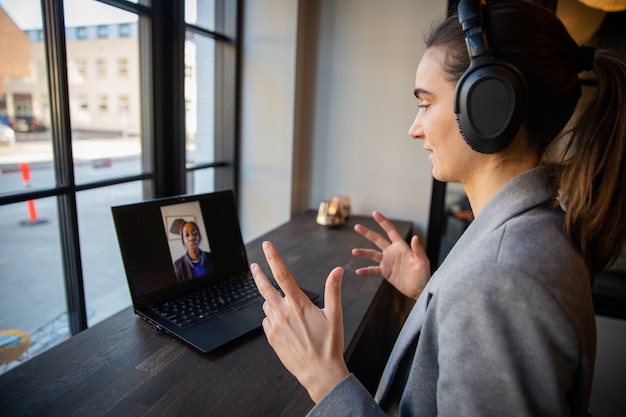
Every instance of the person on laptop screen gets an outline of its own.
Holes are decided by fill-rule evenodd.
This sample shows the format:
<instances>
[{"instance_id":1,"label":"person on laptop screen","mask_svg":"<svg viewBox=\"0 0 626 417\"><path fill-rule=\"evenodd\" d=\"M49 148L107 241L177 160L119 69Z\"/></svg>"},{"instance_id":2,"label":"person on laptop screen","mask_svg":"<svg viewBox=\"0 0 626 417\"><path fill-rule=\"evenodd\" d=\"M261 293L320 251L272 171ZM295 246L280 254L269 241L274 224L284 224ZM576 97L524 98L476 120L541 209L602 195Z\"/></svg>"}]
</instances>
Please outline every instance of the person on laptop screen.
<instances>
[{"instance_id":1,"label":"person on laptop screen","mask_svg":"<svg viewBox=\"0 0 626 417\"><path fill-rule=\"evenodd\" d=\"M194 221L177 220L179 227L179 233L182 243L186 250L185 254L183 255L174 262L174 267L176 279L180 282L204 276L212 272L214 268L210 253L204 251L200 248L200 244L202 237L198 226Z\"/></svg>"}]
</instances>

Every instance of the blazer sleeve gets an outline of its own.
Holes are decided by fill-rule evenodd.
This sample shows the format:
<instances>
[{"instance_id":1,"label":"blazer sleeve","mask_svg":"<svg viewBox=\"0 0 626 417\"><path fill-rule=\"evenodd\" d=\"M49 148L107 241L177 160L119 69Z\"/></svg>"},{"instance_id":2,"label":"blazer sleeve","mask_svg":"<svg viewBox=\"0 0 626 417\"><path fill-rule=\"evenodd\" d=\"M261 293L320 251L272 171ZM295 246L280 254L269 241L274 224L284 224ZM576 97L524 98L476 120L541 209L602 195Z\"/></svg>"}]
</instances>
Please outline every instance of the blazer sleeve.
<instances>
[{"instance_id":1,"label":"blazer sleeve","mask_svg":"<svg viewBox=\"0 0 626 417\"><path fill-rule=\"evenodd\" d=\"M329 416L338 417L356 416L369 417L384 417L385 413L380 408L369 393L353 374L349 374L317 403L308 414L309 417L325 417Z\"/></svg>"}]
</instances>

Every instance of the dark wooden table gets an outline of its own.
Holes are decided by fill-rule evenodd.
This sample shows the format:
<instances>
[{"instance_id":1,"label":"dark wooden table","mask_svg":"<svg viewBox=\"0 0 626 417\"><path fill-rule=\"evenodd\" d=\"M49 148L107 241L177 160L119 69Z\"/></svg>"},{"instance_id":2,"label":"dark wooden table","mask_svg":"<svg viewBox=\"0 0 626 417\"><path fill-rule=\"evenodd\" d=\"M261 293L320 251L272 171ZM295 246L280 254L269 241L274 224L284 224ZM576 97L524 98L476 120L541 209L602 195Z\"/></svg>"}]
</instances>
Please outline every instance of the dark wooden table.
<instances>
[{"instance_id":1,"label":"dark wooden table","mask_svg":"<svg viewBox=\"0 0 626 417\"><path fill-rule=\"evenodd\" d=\"M209 354L202 354L167 335L155 331L128 308L0 376L0 415L5 417L18 416L270 416L303 416L314 406L306 392L281 364L259 329ZM315 224L315 212L307 212L248 244L248 254L250 262L258 262L269 272L261 252L261 241L273 240L301 286L322 294L327 273L338 264L345 268L342 299L344 311L346 358L351 369L372 390L410 304L379 277L358 277L353 273L356 267L367 264L365 260L352 257L351 248L372 246L352 230L357 221L371 227L377 227L369 217L352 216L346 224L336 228L326 228ZM409 237L412 223L395 221L402 234Z\"/></svg>"}]
</instances>

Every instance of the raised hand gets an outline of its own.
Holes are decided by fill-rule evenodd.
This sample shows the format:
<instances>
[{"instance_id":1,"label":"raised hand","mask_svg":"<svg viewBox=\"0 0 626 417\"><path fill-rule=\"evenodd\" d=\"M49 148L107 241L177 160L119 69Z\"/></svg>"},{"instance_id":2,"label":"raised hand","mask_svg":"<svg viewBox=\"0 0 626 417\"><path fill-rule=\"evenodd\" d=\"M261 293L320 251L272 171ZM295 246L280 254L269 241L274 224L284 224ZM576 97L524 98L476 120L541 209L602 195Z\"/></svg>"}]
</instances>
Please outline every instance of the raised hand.
<instances>
[{"instance_id":1,"label":"raised hand","mask_svg":"<svg viewBox=\"0 0 626 417\"><path fill-rule=\"evenodd\" d=\"M373 260L379 264L357 269L356 274L361 276L376 275L382 276L404 295L416 299L420 294L430 278L430 264L427 256L416 235L412 236L410 248L393 224L380 213L375 211L372 216L387 234L388 239L376 232L360 224L355 225L355 231L376 245L381 250L356 248L351 251L353 255Z\"/></svg>"},{"instance_id":2,"label":"raised hand","mask_svg":"<svg viewBox=\"0 0 626 417\"><path fill-rule=\"evenodd\" d=\"M273 287L258 264L251 264L251 270L256 284L265 301L263 308L266 315L262 323L268 341L285 367L293 374L308 392L312 400L316 403L349 373L343 357L344 342L342 309L341 304L341 288L343 269L338 267L331 271L326 281L324 301L325 305L323 310L314 305L298 286L275 248L270 242L264 242L262 247L267 261L276 281L285 295L284 297Z\"/></svg>"}]
</instances>

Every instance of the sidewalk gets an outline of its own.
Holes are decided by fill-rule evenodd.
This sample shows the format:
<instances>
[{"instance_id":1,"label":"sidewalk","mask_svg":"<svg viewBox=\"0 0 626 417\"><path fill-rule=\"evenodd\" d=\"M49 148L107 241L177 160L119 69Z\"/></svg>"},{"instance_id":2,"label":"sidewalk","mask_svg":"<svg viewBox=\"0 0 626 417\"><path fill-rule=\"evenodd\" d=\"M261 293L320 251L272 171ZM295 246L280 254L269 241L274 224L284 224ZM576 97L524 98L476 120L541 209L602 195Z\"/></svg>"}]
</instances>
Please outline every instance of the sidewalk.
<instances>
[{"instance_id":1,"label":"sidewalk","mask_svg":"<svg viewBox=\"0 0 626 417\"><path fill-rule=\"evenodd\" d=\"M88 139L74 140L72 144L74 159L77 162L111 158L112 159L139 155L141 152L140 137L132 137L130 138ZM51 162L53 158L52 145L50 141L34 141L19 141L10 146L0 146L0 168L10 168L24 162L32 164Z\"/></svg>"}]
</instances>

